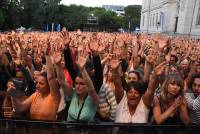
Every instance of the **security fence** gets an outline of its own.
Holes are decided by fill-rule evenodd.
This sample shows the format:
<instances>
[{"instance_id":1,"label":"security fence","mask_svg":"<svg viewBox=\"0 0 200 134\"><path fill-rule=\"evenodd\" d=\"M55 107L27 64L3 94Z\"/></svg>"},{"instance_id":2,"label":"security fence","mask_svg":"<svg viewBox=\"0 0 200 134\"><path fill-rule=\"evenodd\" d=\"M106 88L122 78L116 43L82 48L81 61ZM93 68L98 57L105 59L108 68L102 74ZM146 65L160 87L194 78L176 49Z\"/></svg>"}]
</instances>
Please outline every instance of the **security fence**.
<instances>
[{"instance_id":1,"label":"security fence","mask_svg":"<svg viewBox=\"0 0 200 134\"><path fill-rule=\"evenodd\" d=\"M121 124L115 123L101 122L79 123L70 123L65 121L61 122L56 122L38 121L18 120L0 119L0 134L199 134L200 132L200 126L196 125L191 125L186 127L183 125L161 125L141 124Z\"/></svg>"}]
</instances>

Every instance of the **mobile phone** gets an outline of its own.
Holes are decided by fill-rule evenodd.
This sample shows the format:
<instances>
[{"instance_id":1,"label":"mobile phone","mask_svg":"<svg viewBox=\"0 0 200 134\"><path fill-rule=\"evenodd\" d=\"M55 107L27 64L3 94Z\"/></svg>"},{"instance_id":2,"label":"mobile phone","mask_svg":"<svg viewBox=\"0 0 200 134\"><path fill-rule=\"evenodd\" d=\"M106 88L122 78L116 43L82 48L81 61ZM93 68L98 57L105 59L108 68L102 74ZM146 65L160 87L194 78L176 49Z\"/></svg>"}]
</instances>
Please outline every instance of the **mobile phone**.
<instances>
[{"instance_id":1,"label":"mobile phone","mask_svg":"<svg viewBox=\"0 0 200 134\"><path fill-rule=\"evenodd\" d=\"M11 90L7 91L8 95L14 97L19 97L24 93L22 91L14 89L9 89Z\"/></svg>"},{"instance_id":2,"label":"mobile phone","mask_svg":"<svg viewBox=\"0 0 200 134\"><path fill-rule=\"evenodd\" d=\"M13 82L15 86L16 90L18 90L22 91L23 89L23 81L18 80L14 79Z\"/></svg>"}]
</instances>

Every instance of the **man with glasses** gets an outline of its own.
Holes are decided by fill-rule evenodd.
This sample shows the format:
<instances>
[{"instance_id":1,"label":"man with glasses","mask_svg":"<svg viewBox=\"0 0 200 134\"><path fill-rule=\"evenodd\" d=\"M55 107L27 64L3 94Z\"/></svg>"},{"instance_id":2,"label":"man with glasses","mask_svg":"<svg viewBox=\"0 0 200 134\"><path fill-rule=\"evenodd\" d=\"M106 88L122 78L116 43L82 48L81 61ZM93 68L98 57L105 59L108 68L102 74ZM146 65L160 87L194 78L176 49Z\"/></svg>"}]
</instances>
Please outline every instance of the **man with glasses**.
<instances>
[{"instance_id":1,"label":"man with glasses","mask_svg":"<svg viewBox=\"0 0 200 134\"><path fill-rule=\"evenodd\" d=\"M189 109L191 121L191 123L198 124L200 124L200 74L195 74L192 78L191 82L189 86L190 89L189 92L185 93L185 96Z\"/></svg>"}]
</instances>

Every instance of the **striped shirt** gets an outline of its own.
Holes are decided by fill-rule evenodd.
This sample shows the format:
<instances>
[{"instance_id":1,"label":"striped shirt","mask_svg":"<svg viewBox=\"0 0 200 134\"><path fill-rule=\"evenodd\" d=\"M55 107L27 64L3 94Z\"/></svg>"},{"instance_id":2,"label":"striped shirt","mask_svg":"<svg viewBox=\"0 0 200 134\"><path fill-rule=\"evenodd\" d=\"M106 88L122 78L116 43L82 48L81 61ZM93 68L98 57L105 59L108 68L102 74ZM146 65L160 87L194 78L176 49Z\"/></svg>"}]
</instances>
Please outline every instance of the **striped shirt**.
<instances>
[{"instance_id":1,"label":"striped shirt","mask_svg":"<svg viewBox=\"0 0 200 134\"><path fill-rule=\"evenodd\" d=\"M110 115L109 118L109 119L114 120L115 120L116 109L117 103L116 104L115 94L113 90L106 84L103 84L98 94L99 98L99 105L98 107L99 111Z\"/></svg>"},{"instance_id":2,"label":"striped shirt","mask_svg":"<svg viewBox=\"0 0 200 134\"><path fill-rule=\"evenodd\" d=\"M185 93L185 97L189 108L191 123L200 124L200 95L197 97L195 97L193 93Z\"/></svg>"}]
</instances>

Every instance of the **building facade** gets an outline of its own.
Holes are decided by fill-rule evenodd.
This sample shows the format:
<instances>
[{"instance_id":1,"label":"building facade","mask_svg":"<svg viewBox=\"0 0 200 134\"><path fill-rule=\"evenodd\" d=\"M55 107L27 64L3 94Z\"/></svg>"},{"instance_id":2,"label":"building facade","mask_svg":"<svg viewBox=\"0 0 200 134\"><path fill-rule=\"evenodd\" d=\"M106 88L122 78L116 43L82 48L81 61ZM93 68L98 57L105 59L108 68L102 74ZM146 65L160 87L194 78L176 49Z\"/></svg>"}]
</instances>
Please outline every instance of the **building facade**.
<instances>
[{"instance_id":1,"label":"building facade","mask_svg":"<svg viewBox=\"0 0 200 134\"><path fill-rule=\"evenodd\" d=\"M118 16L123 16L125 13L124 9L125 7L124 6L112 5L103 5L103 8L107 9L106 10L115 12Z\"/></svg>"},{"instance_id":2,"label":"building facade","mask_svg":"<svg viewBox=\"0 0 200 134\"><path fill-rule=\"evenodd\" d=\"M175 34L173 33L179 34L195 36L198 35L200 36L200 0L143 0L142 4L141 19L140 26L141 32L148 33L158 33L156 32L171 34Z\"/></svg>"}]
</instances>

